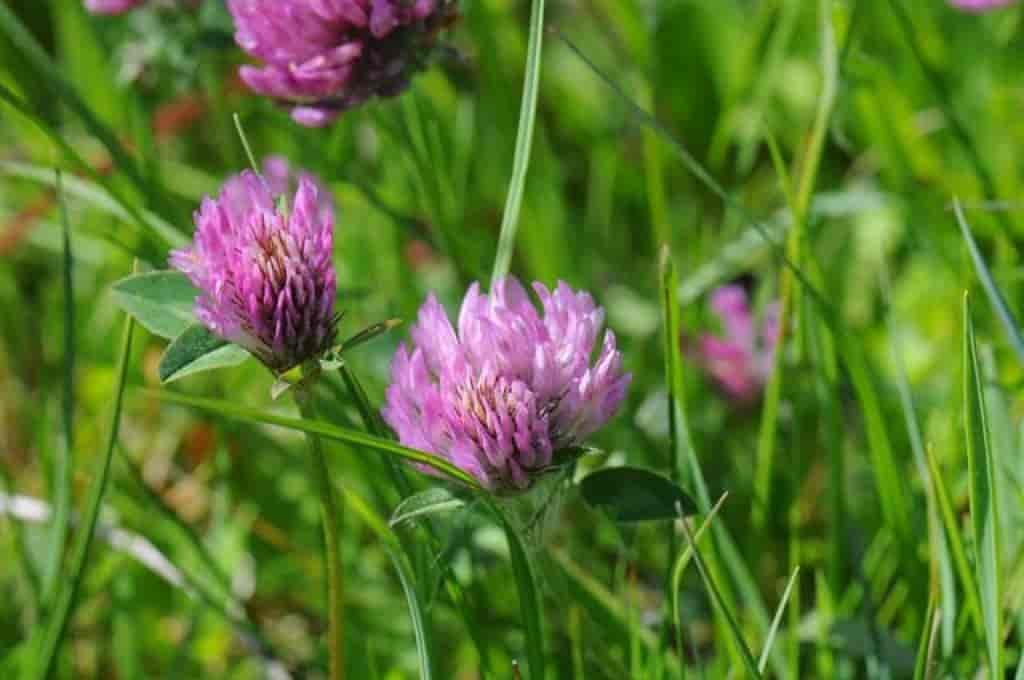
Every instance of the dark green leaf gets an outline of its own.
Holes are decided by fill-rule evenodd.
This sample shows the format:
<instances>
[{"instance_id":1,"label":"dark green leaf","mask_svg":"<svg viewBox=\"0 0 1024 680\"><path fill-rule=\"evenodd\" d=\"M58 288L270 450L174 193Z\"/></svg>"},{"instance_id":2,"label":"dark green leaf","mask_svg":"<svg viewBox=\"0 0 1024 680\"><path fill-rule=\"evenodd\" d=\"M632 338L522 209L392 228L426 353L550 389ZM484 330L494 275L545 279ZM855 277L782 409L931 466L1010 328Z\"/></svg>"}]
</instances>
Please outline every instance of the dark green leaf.
<instances>
[{"instance_id":1,"label":"dark green leaf","mask_svg":"<svg viewBox=\"0 0 1024 680\"><path fill-rule=\"evenodd\" d=\"M169 339L177 338L196 321L193 310L198 291L183 273L173 271L156 271L126 277L114 283L112 287L115 303L153 334Z\"/></svg>"},{"instance_id":2,"label":"dark green leaf","mask_svg":"<svg viewBox=\"0 0 1024 680\"><path fill-rule=\"evenodd\" d=\"M582 480L580 488L584 498L590 505L601 508L615 520L621 522L630 522L671 519L678 517L677 506L682 508L683 514L688 515L697 512L697 506L685 491L666 477L642 468L624 466L598 470Z\"/></svg>"},{"instance_id":3,"label":"dark green leaf","mask_svg":"<svg viewBox=\"0 0 1024 680\"><path fill-rule=\"evenodd\" d=\"M249 358L250 354L240 347L232 344L214 335L202 325L192 325L179 335L168 347L160 361L159 376L162 382L167 383L198 372L237 365Z\"/></svg>"}]
</instances>

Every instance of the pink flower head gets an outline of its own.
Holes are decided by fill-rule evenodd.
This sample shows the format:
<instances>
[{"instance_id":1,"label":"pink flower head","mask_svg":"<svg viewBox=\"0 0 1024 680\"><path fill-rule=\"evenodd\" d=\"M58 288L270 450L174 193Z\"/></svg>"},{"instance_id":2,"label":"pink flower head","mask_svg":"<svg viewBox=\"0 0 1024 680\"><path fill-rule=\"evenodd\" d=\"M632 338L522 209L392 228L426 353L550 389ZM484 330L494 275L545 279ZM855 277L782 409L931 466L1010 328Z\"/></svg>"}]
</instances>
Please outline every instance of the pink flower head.
<instances>
[{"instance_id":1,"label":"pink flower head","mask_svg":"<svg viewBox=\"0 0 1024 680\"><path fill-rule=\"evenodd\" d=\"M317 127L329 124L342 112L376 96L386 97L397 95L407 87L411 76L421 65L439 30L447 24L453 13L451 0L227 0L236 25L235 41L250 55L265 62L263 66L243 66L238 73L251 90L289 104L293 120L303 125Z\"/></svg>"},{"instance_id":2,"label":"pink flower head","mask_svg":"<svg viewBox=\"0 0 1024 680\"><path fill-rule=\"evenodd\" d=\"M90 13L97 14L112 15L121 14L133 9L143 4L144 0L85 0L85 7Z\"/></svg>"},{"instance_id":3,"label":"pink flower head","mask_svg":"<svg viewBox=\"0 0 1024 680\"><path fill-rule=\"evenodd\" d=\"M197 318L215 334L245 348L275 372L282 373L323 352L334 343L336 319L334 312L336 277L332 261L333 231L333 209L325 208L316 183L308 176L300 176L296 193L284 195L291 209L282 211L268 181L248 170L228 180L217 199L205 198L195 215L196 229L193 246L172 252L170 265L186 274L201 291L195 307Z\"/></svg>"},{"instance_id":4,"label":"pink flower head","mask_svg":"<svg viewBox=\"0 0 1024 680\"><path fill-rule=\"evenodd\" d=\"M779 336L778 315L778 306L775 302L767 308L759 333L756 329L745 291L738 285L725 285L716 289L711 295L711 308L720 319L724 332L723 336L704 335L700 340L699 359L706 370L729 396L741 402L750 402L759 395L771 372Z\"/></svg>"},{"instance_id":5,"label":"pink flower head","mask_svg":"<svg viewBox=\"0 0 1024 680\"><path fill-rule=\"evenodd\" d=\"M412 350L400 346L392 362L392 382L387 391L383 416L405 445L430 452L449 460L491 490L509 492L527 489L534 475L554 463L558 452L581 443L615 413L626 394L632 376L623 372L613 332L605 331L596 359L592 360L604 320L604 312L587 293L574 291L561 281L552 292L537 282L532 286L541 304L540 313L519 281L510 277L497 281L489 294L481 293L479 284L473 283L463 301L456 330L433 294L424 303L412 331Z\"/></svg>"},{"instance_id":6,"label":"pink flower head","mask_svg":"<svg viewBox=\"0 0 1024 680\"><path fill-rule=\"evenodd\" d=\"M970 12L982 12L1011 4L1015 0L948 0L951 5L959 9Z\"/></svg>"}]
</instances>

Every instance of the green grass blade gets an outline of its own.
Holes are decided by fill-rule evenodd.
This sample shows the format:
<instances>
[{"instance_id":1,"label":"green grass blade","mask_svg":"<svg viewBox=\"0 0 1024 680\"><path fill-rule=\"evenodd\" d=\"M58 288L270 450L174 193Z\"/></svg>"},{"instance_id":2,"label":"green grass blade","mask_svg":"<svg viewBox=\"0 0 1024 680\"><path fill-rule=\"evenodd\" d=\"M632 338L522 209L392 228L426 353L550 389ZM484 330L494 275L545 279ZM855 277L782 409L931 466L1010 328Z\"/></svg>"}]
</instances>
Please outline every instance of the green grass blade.
<instances>
[{"instance_id":1,"label":"green grass blade","mask_svg":"<svg viewBox=\"0 0 1024 680\"><path fill-rule=\"evenodd\" d=\"M161 250L165 244L179 246L187 242L187 238L168 223L151 214L148 218L130 201L124 198L108 176L100 173L66 142L58 131L17 97L14 93L0 83L0 100L7 102L14 109L31 121L48 136L69 163L103 189L112 201L111 206L120 210L122 219L134 221L150 239L155 242L150 245ZM9 161L4 164L7 170L19 167L32 167L25 164ZM65 178L66 190L71 193L73 183ZM44 182L49 176L38 178Z\"/></svg>"},{"instance_id":2,"label":"green grass blade","mask_svg":"<svg viewBox=\"0 0 1024 680\"><path fill-rule=\"evenodd\" d=\"M758 661L758 671L763 674L766 668L772 646L779 627L787 604L794 587L797 583L800 567L796 566L787 584L769 630L769 634L765 641L763 649Z\"/></svg>"},{"instance_id":3,"label":"green grass blade","mask_svg":"<svg viewBox=\"0 0 1024 680\"><path fill-rule=\"evenodd\" d=\"M162 204L162 195L143 175L137 165L118 140L113 131L99 119L80 96L74 86L65 79L61 69L51 58L9 7L4 4L0 6L0 30L22 54L37 73L41 85L46 87L67 105L70 110L81 119L85 127L104 145L111 156L114 167L125 173L145 196L151 199L154 205Z\"/></svg>"},{"instance_id":4,"label":"green grass blade","mask_svg":"<svg viewBox=\"0 0 1024 680\"><path fill-rule=\"evenodd\" d=\"M428 633L418 595L407 566L396 552L391 549L386 549L399 577L405 596L414 631L420 671L420 680L432 680L432 665Z\"/></svg>"},{"instance_id":5,"label":"green grass blade","mask_svg":"<svg viewBox=\"0 0 1024 680\"><path fill-rule=\"evenodd\" d=\"M121 345L111 417L105 447L99 469L90 489L82 524L75 535L71 553L70 570L69 576L56 595L55 604L46 622L38 654L34 660L34 673L30 676L42 680L51 677L83 577L96 527L102 501L106 491L111 463L120 427L121 414L134 322L128 317Z\"/></svg>"},{"instance_id":6,"label":"green grass blade","mask_svg":"<svg viewBox=\"0 0 1024 680\"><path fill-rule=\"evenodd\" d=\"M678 297L679 284L675 266L669 249L666 245L661 252L661 288L663 331L663 350L665 354L665 371L668 403L670 448L673 457L670 467L673 480L681 484L690 479L698 485L698 494L707 497L707 491L700 476L694 473L695 455L686 416L685 401L685 390L681 344L680 304Z\"/></svg>"},{"instance_id":7,"label":"green grass blade","mask_svg":"<svg viewBox=\"0 0 1024 680\"><path fill-rule=\"evenodd\" d=\"M967 608L976 626L979 636L983 635L983 626L978 595L978 589L974 576L974 572L969 564L963 538L957 524L956 517L949 492L944 483L938 463L931 447L926 447L931 483L956 569L964 590Z\"/></svg>"},{"instance_id":8,"label":"green grass blade","mask_svg":"<svg viewBox=\"0 0 1024 680\"><path fill-rule=\"evenodd\" d=\"M1009 308L982 256L973 237L971 230L967 222L959 200L954 199L953 206L956 218L976 271L984 289L1006 332L1011 345L1019 357L1024 361L1024 337L1021 333L1020 327Z\"/></svg>"},{"instance_id":9,"label":"green grass blade","mask_svg":"<svg viewBox=\"0 0 1024 680\"><path fill-rule=\"evenodd\" d=\"M672 568L671 577L671 595L672 625L676 632L677 653L683 659L682 638L680 626L681 618L681 610L679 597L684 573L687 566L692 558L692 546L688 546L681 551ZM726 491L706 515L694 535L694 541L698 543L728 496Z\"/></svg>"},{"instance_id":10,"label":"green grass blade","mask_svg":"<svg viewBox=\"0 0 1024 680\"><path fill-rule=\"evenodd\" d=\"M423 464L477 490L479 485L474 478L445 460L433 455L405 447L388 440L320 421L287 417L251 408L238 406L228 401L195 397L168 391L144 389L139 391L162 401L193 407L246 422L272 425L321 436L356 446L360 446L414 463Z\"/></svg>"},{"instance_id":11,"label":"green grass blade","mask_svg":"<svg viewBox=\"0 0 1024 680\"><path fill-rule=\"evenodd\" d=\"M73 262L69 223L60 172L56 173L57 198L60 216L62 240L63 335L63 372L61 410L62 439L54 449L53 478L53 500L54 518L51 526L47 561L44 569L42 598L41 602L44 608L48 607L59 584L65 548L69 533L71 498L71 471L73 467L74 435L73 410L74 402L75 340L75 307L73 281Z\"/></svg>"},{"instance_id":12,"label":"green grass blade","mask_svg":"<svg viewBox=\"0 0 1024 680\"><path fill-rule=\"evenodd\" d=\"M529 162L539 89L545 0L532 0L529 34L523 92L513 163L513 169L506 200L492 275L492 282L508 274L514 248L519 216Z\"/></svg>"},{"instance_id":13,"label":"green grass blade","mask_svg":"<svg viewBox=\"0 0 1024 680\"><path fill-rule=\"evenodd\" d=\"M991 445L980 368L978 361L974 329L970 314L969 298L965 293L963 307L963 391L964 425L969 474L969 496L975 548L975 568L978 574L978 584L990 673L991 678L1000 678L1003 672L1001 660L1002 640L1000 567L1000 521L995 476L997 467Z\"/></svg>"},{"instance_id":14,"label":"green grass blade","mask_svg":"<svg viewBox=\"0 0 1024 680\"><path fill-rule=\"evenodd\" d=\"M525 631L530 680L545 680L545 660L542 603L536 586L534 573L520 535L496 505L491 504L492 510L500 517L509 547L511 564L519 598L519 605Z\"/></svg>"},{"instance_id":15,"label":"green grass blade","mask_svg":"<svg viewBox=\"0 0 1024 680\"><path fill-rule=\"evenodd\" d=\"M934 643L942 620L937 605L937 600L934 596L930 598L921 637L919 643L915 665L913 680L925 680L931 676L931 670L932 657L934 650Z\"/></svg>"},{"instance_id":16,"label":"green grass blade","mask_svg":"<svg viewBox=\"0 0 1024 680\"><path fill-rule=\"evenodd\" d=\"M680 523L687 540L688 546L692 551L698 570L715 606L723 615L728 625L727 631L731 634L732 641L740 653L743 664L747 671L749 676L758 680L762 677L751 651L733 614L727 606L715 581L711 576L696 544L686 521Z\"/></svg>"}]
</instances>

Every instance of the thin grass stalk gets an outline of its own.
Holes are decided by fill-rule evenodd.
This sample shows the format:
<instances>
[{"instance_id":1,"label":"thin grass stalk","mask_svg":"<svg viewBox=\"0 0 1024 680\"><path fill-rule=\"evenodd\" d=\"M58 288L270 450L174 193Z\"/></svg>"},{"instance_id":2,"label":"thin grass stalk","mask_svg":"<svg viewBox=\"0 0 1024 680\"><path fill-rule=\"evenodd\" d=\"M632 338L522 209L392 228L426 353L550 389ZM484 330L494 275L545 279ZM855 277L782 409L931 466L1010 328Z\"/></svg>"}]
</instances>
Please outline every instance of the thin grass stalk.
<instances>
[{"instance_id":1,"label":"thin grass stalk","mask_svg":"<svg viewBox=\"0 0 1024 680\"><path fill-rule=\"evenodd\" d=\"M329 662L329 680L341 680L345 677L344 660L344 585L341 560L339 533L340 510L335 498L331 475L323 450L322 441L318 434L306 432L311 462L310 470L313 483L318 488L324 544L324 560L327 579L327 595L328 625L327 646ZM304 419L316 419L316 412L312 392L306 388L297 388L295 400Z\"/></svg>"},{"instance_id":2,"label":"thin grass stalk","mask_svg":"<svg viewBox=\"0 0 1024 680\"><path fill-rule=\"evenodd\" d=\"M62 254L63 330L63 364L61 410L61 440L54 449L53 482L53 497L54 519L51 527L47 561L43 578L43 587L41 603L44 608L48 607L59 584L65 548L70 530L71 484L71 471L73 467L74 435L73 410L74 402L75 338L75 322L72 249L70 235L70 228L63 191L62 174L56 171L56 194L60 213Z\"/></svg>"},{"instance_id":3,"label":"thin grass stalk","mask_svg":"<svg viewBox=\"0 0 1024 680\"><path fill-rule=\"evenodd\" d=\"M545 1L541 0L532 0L523 93L513 163L513 169L506 200L492 275L492 284L508 274L514 248L520 210L530 156L539 87Z\"/></svg>"},{"instance_id":4,"label":"thin grass stalk","mask_svg":"<svg viewBox=\"0 0 1024 680\"><path fill-rule=\"evenodd\" d=\"M27 677L42 680L50 678L53 674L67 627L83 578L96 529L101 506L107 487L112 459L120 427L121 415L134 323L128 316L122 340L116 375L116 385L105 447L98 472L92 483L82 524L74 539L71 554L69 577L63 581L55 597L55 602L41 635L37 654L29 665Z\"/></svg>"}]
</instances>

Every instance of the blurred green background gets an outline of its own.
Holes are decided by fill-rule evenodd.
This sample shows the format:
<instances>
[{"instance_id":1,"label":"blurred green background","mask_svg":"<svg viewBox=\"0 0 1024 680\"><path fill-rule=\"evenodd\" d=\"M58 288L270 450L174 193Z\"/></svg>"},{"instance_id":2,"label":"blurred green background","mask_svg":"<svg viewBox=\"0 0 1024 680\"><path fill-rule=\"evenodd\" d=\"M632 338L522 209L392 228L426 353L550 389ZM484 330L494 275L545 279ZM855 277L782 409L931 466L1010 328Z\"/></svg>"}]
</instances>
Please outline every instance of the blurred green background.
<instances>
[{"instance_id":1,"label":"blurred green background","mask_svg":"<svg viewBox=\"0 0 1024 680\"><path fill-rule=\"evenodd\" d=\"M583 460L584 468L625 462L667 472L670 468L658 251L667 243L679 273L683 333L690 338L717 328L706 295L726 281L744 282L758 308L785 293L792 317L774 386L779 398L737 407L687 359L685 401L694 444L712 500L729 491L713 540L701 543L748 644L758 654L794 566L801 569L772 648L768 677L910 678L930 637L930 598L940 601L931 678L972 678L986 666L985 635L964 573L978 575L964 432L962 294L971 291L1000 509L1004 668L985 677L1014 677L1024 638L1024 369L978 278L951 205L956 196L1010 312L1021 316L1024 7L967 15L938 0L581 0L549 3L535 135L512 270L520 278L587 288L604 306L634 379L627 404L591 442L607 453ZM123 315L112 302L108 286L131 271L133 258L163 268L169 244L136 217L157 215L178 238L191 233L191 210L247 163L230 116L237 111L257 156L280 154L324 179L338 202L336 253L344 336L385 318L412 319L429 290L454 311L469 281L488 281L512 165L526 52L529 2L464 0L443 51L404 96L353 110L328 130L306 130L238 84L230 15L217 0L190 10L151 6L118 18L90 17L76 0L8 0L0 40L0 460L6 505L0 521L0 667L16 672L42 610L39 590L50 538L45 524L16 517L12 494L49 502L61 429L65 342L62 246L54 168L61 168L73 249L74 506L80 510L105 438ZM277 663L295 677L324 677L324 615L316 492L308 481L301 436L161 403L134 388L159 386L156 367L165 342L139 329L131 356L122 429L101 522L146 537L186 580L172 585L99 535L58 669L59 677L263 678L271 667L242 633L241 618L259 630ZM673 625L666 577L684 540L662 524L616 526L568 489L537 560L547 613L548 678L611 678L740 677L745 672L693 564L680 581L680 621ZM442 540L418 572L438 678L513 678L512 659L523 659L524 637L504 539L491 521L470 509L436 519ZM417 655L406 599L382 542L362 514L349 509L343 522L350 678L417 678ZM384 519L399 502L380 455L329 443L336 480ZM271 375L253 363L185 379L174 389L289 414L292 406L270 400ZM407 331L401 328L355 350L349 360L379 406L391 355ZM363 425L339 380L331 378L324 418L357 429ZM455 604L436 577L449 565L468 597ZM428 540L420 527L395 530L406 544ZM703 180L679 155L679 144L708 172ZM786 249L800 276L782 264ZM950 503L939 508L937 482Z\"/></svg>"}]
</instances>

